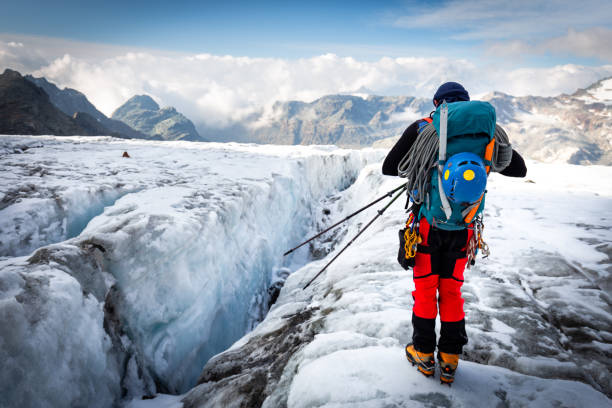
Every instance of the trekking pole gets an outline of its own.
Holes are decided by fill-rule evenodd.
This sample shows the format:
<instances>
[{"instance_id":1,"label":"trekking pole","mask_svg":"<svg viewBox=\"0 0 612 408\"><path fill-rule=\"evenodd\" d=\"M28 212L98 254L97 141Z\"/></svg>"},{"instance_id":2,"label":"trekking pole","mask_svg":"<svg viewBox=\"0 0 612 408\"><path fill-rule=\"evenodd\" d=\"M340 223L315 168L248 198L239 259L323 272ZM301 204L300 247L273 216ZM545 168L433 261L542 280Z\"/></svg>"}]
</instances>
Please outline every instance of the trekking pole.
<instances>
[{"instance_id":1,"label":"trekking pole","mask_svg":"<svg viewBox=\"0 0 612 408\"><path fill-rule=\"evenodd\" d=\"M359 231L357 235L344 247L340 250L338 254L323 267L303 288L303 290L307 288L313 281L329 267L331 263L335 261L360 235L377 219L390 207L393 202L397 200L407 187L403 184L401 191L384 207L380 210L378 210L378 214L363 228Z\"/></svg>"},{"instance_id":2,"label":"trekking pole","mask_svg":"<svg viewBox=\"0 0 612 408\"><path fill-rule=\"evenodd\" d=\"M284 253L283 256L285 256L291 253L297 249L317 238L323 234L334 228L339 225L356 215L375 204L387 197L391 197L393 193L394 193L402 188L405 188L405 185L401 185L395 189L390 191L383 196L379 198L365 206L338 222L305 241L297 246Z\"/></svg>"}]
</instances>

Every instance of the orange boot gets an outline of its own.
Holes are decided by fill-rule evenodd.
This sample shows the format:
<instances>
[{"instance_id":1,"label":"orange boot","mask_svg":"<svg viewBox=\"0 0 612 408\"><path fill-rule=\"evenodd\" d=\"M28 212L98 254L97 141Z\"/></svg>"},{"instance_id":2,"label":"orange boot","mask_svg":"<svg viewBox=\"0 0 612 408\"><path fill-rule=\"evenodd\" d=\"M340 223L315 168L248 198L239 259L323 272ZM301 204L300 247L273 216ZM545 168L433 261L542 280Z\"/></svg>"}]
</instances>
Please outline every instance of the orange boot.
<instances>
[{"instance_id":1,"label":"orange boot","mask_svg":"<svg viewBox=\"0 0 612 408\"><path fill-rule=\"evenodd\" d=\"M407 359L411 362L414 367L415 363L419 372L428 377L433 376L435 371L435 362L433 353L423 353L415 350L414 345L411 343L406 346L405 350Z\"/></svg>"},{"instance_id":2,"label":"orange boot","mask_svg":"<svg viewBox=\"0 0 612 408\"><path fill-rule=\"evenodd\" d=\"M442 352L438 352L438 360L440 367L440 380L442 384L446 384L450 386L454 380L454 375L458 365L459 358L459 354L451 354Z\"/></svg>"}]
</instances>

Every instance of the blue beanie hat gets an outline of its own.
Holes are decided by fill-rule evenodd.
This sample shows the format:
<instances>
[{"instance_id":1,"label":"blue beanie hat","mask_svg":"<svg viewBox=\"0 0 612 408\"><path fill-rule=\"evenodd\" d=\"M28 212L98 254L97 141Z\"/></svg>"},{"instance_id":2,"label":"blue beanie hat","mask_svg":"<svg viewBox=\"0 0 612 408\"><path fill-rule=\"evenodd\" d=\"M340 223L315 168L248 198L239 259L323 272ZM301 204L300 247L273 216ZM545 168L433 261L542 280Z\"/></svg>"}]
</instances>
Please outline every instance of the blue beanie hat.
<instances>
[{"instance_id":1,"label":"blue beanie hat","mask_svg":"<svg viewBox=\"0 0 612 408\"><path fill-rule=\"evenodd\" d=\"M462 85L456 82L446 82L439 87L434 96L433 99L439 101L437 102L442 102L442 100L446 100L448 104L449 103L460 101L469 101L470 98L468 93Z\"/></svg>"}]
</instances>

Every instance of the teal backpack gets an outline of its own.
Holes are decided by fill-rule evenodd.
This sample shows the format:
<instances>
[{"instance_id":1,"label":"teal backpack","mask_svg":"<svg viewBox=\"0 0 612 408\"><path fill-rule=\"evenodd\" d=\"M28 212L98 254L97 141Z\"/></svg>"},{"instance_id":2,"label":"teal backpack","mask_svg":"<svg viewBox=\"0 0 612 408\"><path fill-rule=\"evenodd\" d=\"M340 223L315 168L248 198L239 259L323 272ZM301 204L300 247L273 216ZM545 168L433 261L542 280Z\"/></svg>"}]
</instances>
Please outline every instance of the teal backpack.
<instances>
[{"instance_id":1,"label":"teal backpack","mask_svg":"<svg viewBox=\"0 0 612 408\"><path fill-rule=\"evenodd\" d=\"M445 102L439 105L433 116L433 124L439 136L439 154L438 165L431 172L431 184L423 204L420 209L418 219L425 217L429 224L445 230L460 230L466 228L484 209L486 189L475 203L457 203L448 199L442 187L443 170L448 158L456 154L466 152L475 154L483 160L487 175L490 171L495 139L496 112L493 106L487 102L477 101L461 101L448 104Z\"/></svg>"}]
</instances>

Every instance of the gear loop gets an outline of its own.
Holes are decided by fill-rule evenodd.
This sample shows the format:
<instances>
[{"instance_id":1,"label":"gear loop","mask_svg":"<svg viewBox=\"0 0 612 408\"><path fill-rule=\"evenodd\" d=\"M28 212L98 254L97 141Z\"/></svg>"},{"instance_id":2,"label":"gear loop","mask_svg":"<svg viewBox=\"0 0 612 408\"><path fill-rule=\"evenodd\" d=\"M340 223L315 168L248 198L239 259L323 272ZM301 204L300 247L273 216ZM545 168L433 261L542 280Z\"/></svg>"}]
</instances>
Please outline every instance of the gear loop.
<instances>
[{"instance_id":1,"label":"gear loop","mask_svg":"<svg viewBox=\"0 0 612 408\"><path fill-rule=\"evenodd\" d=\"M404 242L405 258L408 259L415 258L417 250L417 245L422 242L422 238L420 236L418 232L418 224L415 217L413 213L411 213L406 223L406 228L404 234Z\"/></svg>"},{"instance_id":2,"label":"gear loop","mask_svg":"<svg viewBox=\"0 0 612 408\"><path fill-rule=\"evenodd\" d=\"M490 250L488 244L484 241L483 234L484 228L484 224L480 216L474 220L473 225L473 233L471 238L468 243L466 251L468 260L467 263L467 267L468 269L474 264L476 256L481 249L483 259L488 257L490 254Z\"/></svg>"}]
</instances>

